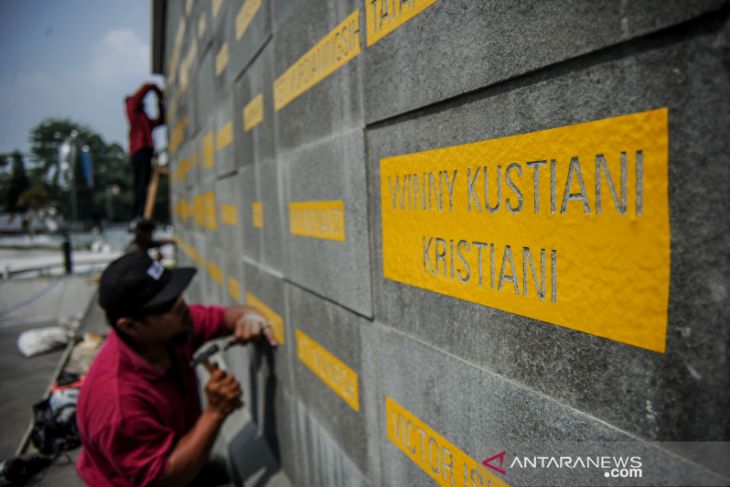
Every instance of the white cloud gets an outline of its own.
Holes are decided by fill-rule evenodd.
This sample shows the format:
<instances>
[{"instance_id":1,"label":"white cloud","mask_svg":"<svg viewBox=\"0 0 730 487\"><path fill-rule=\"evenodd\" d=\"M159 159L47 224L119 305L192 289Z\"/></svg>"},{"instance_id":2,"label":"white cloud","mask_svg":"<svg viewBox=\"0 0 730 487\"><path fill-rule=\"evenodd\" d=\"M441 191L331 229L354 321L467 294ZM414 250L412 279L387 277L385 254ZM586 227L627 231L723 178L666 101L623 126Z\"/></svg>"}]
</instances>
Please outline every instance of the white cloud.
<instances>
[{"instance_id":1,"label":"white cloud","mask_svg":"<svg viewBox=\"0 0 730 487\"><path fill-rule=\"evenodd\" d=\"M133 31L125 29L119 29L108 32L102 40L100 44L95 47L91 67L91 76L98 81L104 81L121 78L126 79L144 77L149 73L150 59L149 45L142 41Z\"/></svg>"}]
</instances>

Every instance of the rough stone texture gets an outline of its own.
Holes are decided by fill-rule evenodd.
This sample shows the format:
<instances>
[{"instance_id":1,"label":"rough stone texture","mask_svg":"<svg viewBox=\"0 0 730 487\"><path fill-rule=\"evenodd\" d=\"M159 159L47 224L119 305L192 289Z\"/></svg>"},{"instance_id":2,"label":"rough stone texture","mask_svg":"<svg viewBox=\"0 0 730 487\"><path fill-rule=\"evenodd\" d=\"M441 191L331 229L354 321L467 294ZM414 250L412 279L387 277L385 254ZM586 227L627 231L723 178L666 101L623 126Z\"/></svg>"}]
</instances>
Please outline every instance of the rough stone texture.
<instances>
[{"instance_id":1,"label":"rough stone texture","mask_svg":"<svg viewBox=\"0 0 730 487\"><path fill-rule=\"evenodd\" d=\"M272 90L273 76L272 47L268 44L246 72L236 84L235 104L237 113L236 122L236 156L238 164L244 166L241 170L240 192L245 224L244 252L250 258L279 272L283 269L283 258L284 254L282 233L281 174L275 155L274 146L273 94ZM242 114L244 107L260 93L263 98L264 115L262 122L246 132ZM252 216L252 204L257 201L262 203L264 216L264 228L254 228Z\"/></svg>"},{"instance_id":2,"label":"rough stone texture","mask_svg":"<svg viewBox=\"0 0 730 487\"><path fill-rule=\"evenodd\" d=\"M246 0L232 0L230 6L227 21L230 25L228 32L232 33L229 37L230 69L231 76L236 79L258 54L260 50L271 37L271 8L269 0L261 0L260 6L240 39L236 40L236 27L237 17Z\"/></svg>"},{"instance_id":3,"label":"rough stone texture","mask_svg":"<svg viewBox=\"0 0 730 487\"><path fill-rule=\"evenodd\" d=\"M706 12L715 11L726 2L719 0L709 0L693 2L651 0L628 2L614 0L597 4L571 0L544 2L538 0L516 3L508 1L488 2L459 1L437 2L368 49L366 56L365 91L367 122L371 123L487 86L650 33L687 20Z\"/></svg>"},{"instance_id":4,"label":"rough stone texture","mask_svg":"<svg viewBox=\"0 0 730 487\"><path fill-rule=\"evenodd\" d=\"M216 110L215 117L216 122L215 125L216 135L215 139L217 140L217 135L229 122L231 125L232 139L229 144L219 148L216 141L215 158L215 175L220 178L225 177L235 172L237 166L234 155L235 133L233 117L238 115L233 109L233 105L230 102L231 95L229 90L223 97Z\"/></svg>"},{"instance_id":5,"label":"rough stone texture","mask_svg":"<svg viewBox=\"0 0 730 487\"><path fill-rule=\"evenodd\" d=\"M275 114L277 151L285 151L318 139L325 138L337 133L363 126L362 73L362 54L349 62L289 103ZM280 25L274 38L274 80L350 15L361 4L352 0L342 0L335 2L323 2L319 0L302 0L293 7L286 20ZM365 46L361 40L361 50ZM365 28L361 22L361 31Z\"/></svg>"},{"instance_id":6,"label":"rough stone texture","mask_svg":"<svg viewBox=\"0 0 730 487\"><path fill-rule=\"evenodd\" d=\"M206 132L210 117L214 114L215 100L215 83L214 79L215 75L214 67L215 55L210 48L203 53L196 70L191 75L195 81L190 83L196 85L196 91L198 110L198 116L199 120L196 121L196 126L202 134Z\"/></svg>"},{"instance_id":7,"label":"rough stone texture","mask_svg":"<svg viewBox=\"0 0 730 487\"><path fill-rule=\"evenodd\" d=\"M237 161L240 166L252 165L256 162L265 162L274 160L274 121L273 98L273 51L269 43L236 83L234 97L235 111L235 152ZM243 109L259 94L263 95L264 116L260 123L248 131L244 129Z\"/></svg>"},{"instance_id":8,"label":"rough stone texture","mask_svg":"<svg viewBox=\"0 0 730 487\"><path fill-rule=\"evenodd\" d=\"M432 479L386 437L385 396L391 397L478 462L496 453L575 454L614 452L617 444L647 459L644 478L648 484L728 484L727 455L706 454L706 444L667 441L728 440L730 400L728 367L730 262L726 250L730 245L730 170L728 46L730 3L719 0L698 1L512 2L438 1L372 46L366 48L366 3L349 0L265 0L239 46L234 39L235 16L244 0L225 2L218 19L212 19L211 2L195 2L188 27L204 12L208 19L191 75L191 99L179 100L180 113L192 117L182 148L172 156L176 165L196 152L200 160L183 183L172 180L173 195L187 197L216 190L219 229L212 232L196 225L193 216L175 231L206 260L187 292L190 300L209 304L232 303L225 277L238 275L242 292L250 291L286 319L287 343L275 351L261 345L232 348L219 358L241 381L247 407L230 418L216 448L230 456L239 485L432 485ZM671 237L671 278L666 353L660 354L383 279L380 158L389 156L520 134L659 108L669 108L669 201ZM276 112L273 107L273 82L356 9L360 9L360 54ZM294 329L299 328L358 373L361 411L354 411L297 358ZM289 230L289 202L344 200L346 212L346 243L292 235ZM230 154L216 153L215 168L203 169L202 137L232 118L234 141ZM245 132L242 108L260 92L264 98L264 122ZM241 231L233 234L220 223L220 204L238 205ZM568 470L551 480L553 485L600 484L603 478L572 476ZM545 479L539 472L509 472L510 484L541 485ZM215 57L223 41L229 42L229 63L221 77L215 76ZM172 39L183 12L174 6L168 13L166 39ZM264 203L264 229L253 228L252 202ZM210 279L206 264L213 261L224 271L222 288ZM187 96L172 85L170 97Z\"/></svg>"},{"instance_id":9,"label":"rough stone texture","mask_svg":"<svg viewBox=\"0 0 730 487\"><path fill-rule=\"evenodd\" d=\"M675 457L671 454L642 444L636 445L635 438L605 423L494 373L482 370L376 323L372 326L363 328L363 355L374 370L369 381L377 381L377 394L377 412L383 471L382 485L433 485L433 481L387 437L385 405L387 395L479 463L484 459L503 450L507 450L506 465L515 457L528 453L551 456L551 446L572 450L573 456L620 451L625 456L629 445L634 445L646 461L644 479L663 480L671 478L676 485L702 480L708 485L730 479L704 471L696 466ZM602 471L590 471L584 474L576 471L554 469L548 474L539 470L508 469L507 481L519 485L598 485L604 481ZM465 411L481 411L481 414L464 414ZM621 448L612 446L615 441Z\"/></svg>"},{"instance_id":10,"label":"rough stone texture","mask_svg":"<svg viewBox=\"0 0 730 487\"><path fill-rule=\"evenodd\" d=\"M243 237L242 214L239 202L239 179L238 175L234 173L215 182L216 205L218 216L218 229L217 233L222 247L227 253L239 255L243 245ZM223 211L224 205L232 205L236 207L237 223L224 223L221 216Z\"/></svg>"},{"instance_id":11,"label":"rough stone texture","mask_svg":"<svg viewBox=\"0 0 730 487\"><path fill-rule=\"evenodd\" d=\"M361 403L358 413L298 359L296 352L296 341L292 340L290 350L296 394L302 405L297 407L300 440L308 444L325 440L319 430L326 430L338 447L356 466L361 471L367 473L367 447L363 439L367 434L365 419L367 412ZM361 329L368 324L364 319L293 285L287 285L288 308L287 323L290 336L294 337L297 328L358 374L359 397L361 397L369 379L361 375ZM316 462L308 467L315 472L308 472L303 478L313 478L308 475L326 475L329 468L323 459L316 458L317 452L313 451L315 458L303 458L305 470L307 462ZM302 482L306 485L319 485L315 483ZM325 454L330 448L323 448Z\"/></svg>"},{"instance_id":12,"label":"rough stone texture","mask_svg":"<svg viewBox=\"0 0 730 487\"><path fill-rule=\"evenodd\" d=\"M669 172L671 232L671 275L667 354L659 354L384 280L382 270L380 197L371 197L374 244L375 317L453 354L519 382L645 438L666 440L727 439L730 400L727 368L728 308L725 304L730 273L727 255L709 250L730 246L729 204L726 191L730 177L727 111L715 111L708 117L707 107L723 105L730 95L728 77L707 75L727 57L727 17L667 32L605 53L589 62L578 61L507 84L498 89L441 107L438 111L369 131L371 195L380 195L378 161L382 157L544 129L666 106L669 110Z\"/></svg>"},{"instance_id":13,"label":"rough stone texture","mask_svg":"<svg viewBox=\"0 0 730 487\"><path fill-rule=\"evenodd\" d=\"M367 204L365 183L364 146L363 133L359 128L304 147L299 150L279 155L283 168L287 214L289 202L310 201L344 200L346 242L337 241L291 235L288 231L284 243L288 251L286 275L292 280L365 316L372 315L370 279L365 270L370 268ZM288 230L288 216L285 225Z\"/></svg>"}]
</instances>

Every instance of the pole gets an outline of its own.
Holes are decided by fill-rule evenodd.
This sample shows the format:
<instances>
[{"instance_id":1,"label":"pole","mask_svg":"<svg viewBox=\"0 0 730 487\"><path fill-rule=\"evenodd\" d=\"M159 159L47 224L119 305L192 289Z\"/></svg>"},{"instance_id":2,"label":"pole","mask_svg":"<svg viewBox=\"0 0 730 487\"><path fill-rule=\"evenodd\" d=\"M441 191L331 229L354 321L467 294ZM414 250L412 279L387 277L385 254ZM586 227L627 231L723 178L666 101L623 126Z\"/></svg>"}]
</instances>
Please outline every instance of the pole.
<instances>
[{"instance_id":1,"label":"pole","mask_svg":"<svg viewBox=\"0 0 730 487\"><path fill-rule=\"evenodd\" d=\"M63 234L64 239L62 243L62 248L64 263L65 274L73 274L72 250L70 236L66 229Z\"/></svg>"}]
</instances>

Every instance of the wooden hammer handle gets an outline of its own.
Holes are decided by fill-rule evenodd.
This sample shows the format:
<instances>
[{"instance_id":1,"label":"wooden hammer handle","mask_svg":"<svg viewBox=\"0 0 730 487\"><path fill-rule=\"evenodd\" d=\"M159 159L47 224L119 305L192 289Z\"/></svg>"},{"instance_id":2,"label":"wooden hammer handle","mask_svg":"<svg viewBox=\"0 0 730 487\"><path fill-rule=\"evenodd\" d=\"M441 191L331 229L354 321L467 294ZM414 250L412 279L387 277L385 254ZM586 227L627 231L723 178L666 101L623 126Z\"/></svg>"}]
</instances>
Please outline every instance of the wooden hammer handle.
<instances>
[{"instance_id":1,"label":"wooden hammer handle","mask_svg":"<svg viewBox=\"0 0 730 487\"><path fill-rule=\"evenodd\" d=\"M202 364L208 372L210 374L211 374L216 370L219 368L208 360L204 360ZM237 397L235 405L236 409L243 407L243 403L241 399Z\"/></svg>"}]
</instances>

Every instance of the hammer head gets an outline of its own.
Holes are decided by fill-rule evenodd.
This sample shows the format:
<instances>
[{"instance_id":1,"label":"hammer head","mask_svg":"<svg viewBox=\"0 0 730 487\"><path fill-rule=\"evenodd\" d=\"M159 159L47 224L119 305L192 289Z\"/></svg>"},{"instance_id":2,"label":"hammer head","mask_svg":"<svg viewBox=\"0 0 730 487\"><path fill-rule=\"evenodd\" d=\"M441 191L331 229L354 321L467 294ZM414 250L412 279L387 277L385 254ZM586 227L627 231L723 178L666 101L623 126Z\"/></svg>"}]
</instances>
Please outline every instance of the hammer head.
<instances>
[{"instance_id":1,"label":"hammer head","mask_svg":"<svg viewBox=\"0 0 730 487\"><path fill-rule=\"evenodd\" d=\"M191 361L190 365L193 369L198 365L206 363L209 359L209 358L220 350L217 344L212 344L195 355Z\"/></svg>"}]
</instances>

